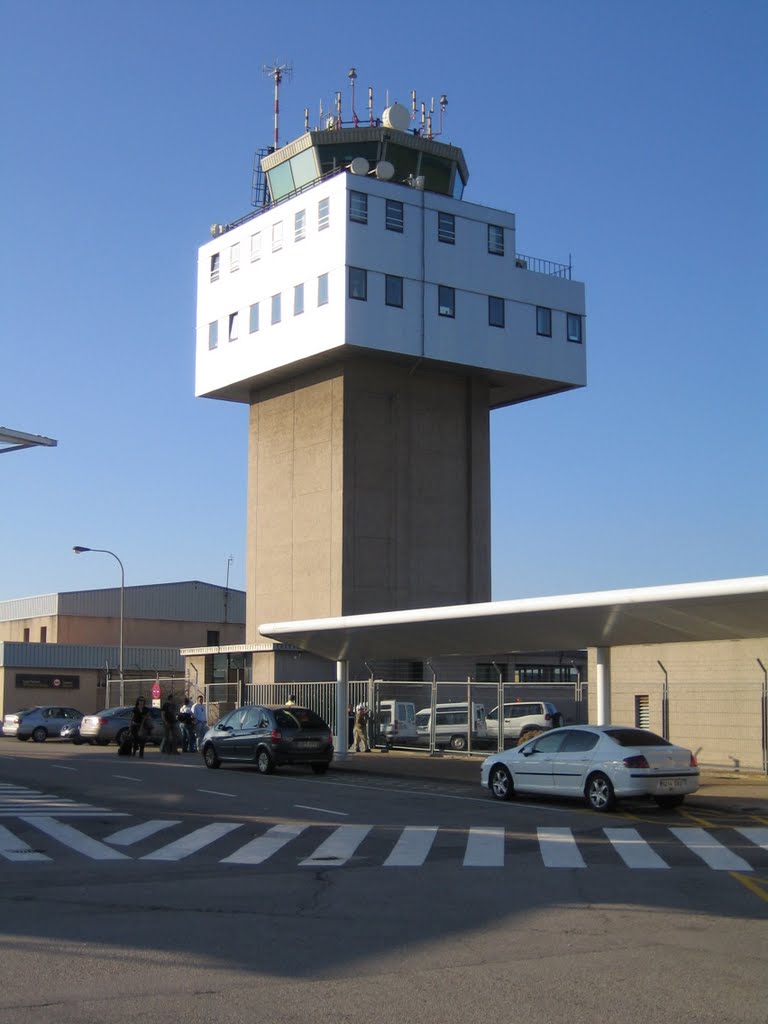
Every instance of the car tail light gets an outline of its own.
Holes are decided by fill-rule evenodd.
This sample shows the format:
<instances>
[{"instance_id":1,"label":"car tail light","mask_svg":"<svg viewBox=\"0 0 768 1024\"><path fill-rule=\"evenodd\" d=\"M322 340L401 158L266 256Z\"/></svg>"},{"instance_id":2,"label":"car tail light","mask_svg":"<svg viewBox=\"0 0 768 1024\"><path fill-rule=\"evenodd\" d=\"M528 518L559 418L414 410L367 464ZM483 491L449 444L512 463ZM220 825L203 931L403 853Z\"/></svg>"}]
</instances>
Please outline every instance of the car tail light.
<instances>
[{"instance_id":1,"label":"car tail light","mask_svg":"<svg viewBox=\"0 0 768 1024\"><path fill-rule=\"evenodd\" d=\"M271 732L271 740L273 744L279 744L282 740L282 732L278 729L273 729Z\"/></svg>"},{"instance_id":2,"label":"car tail light","mask_svg":"<svg viewBox=\"0 0 768 1024\"><path fill-rule=\"evenodd\" d=\"M630 757L624 758L623 763L628 768L650 768L649 763L644 755L636 755Z\"/></svg>"},{"instance_id":3,"label":"car tail light","mask_svg":"<svg viewBox=\"0 0 768 1024\"><path fill-rule=\"evenodd\" d=\"M545 713L545 720L547 721L551 721L553 716L551 714L547 713L546 715Z\"/></svg>"},{"instance_id":4,"label":"car tail light","mask_svg":"<svg viewBox=\"0 0 768 1024\"><path fill-rule=\"evenodd\" d=\"M698 763L695 754L691 753L690 756L690 761L689 766L692 768L698 767Z\"/></svg>"},{"instance_id":5,"label":"car tail light","mask_svg":"<svg viewBox=\"0 0 768 1024\"><path fill-rule=\"evenodd\" d=\"M104 726L108 724L109 720L108 718L104 717L102 718L98 718L96 723L100 726Z\"/></svg>"},{"instance_id":6,"label":"car tail light","mask_svg":"<svg viewBox=\"0 0 768 1024\"><path fill-rule=\"evenodd\" d=\"M333 734L331 730L329 730L327 737L327 742L329 746L333 746Z\"/></svg>"}]
</instances>

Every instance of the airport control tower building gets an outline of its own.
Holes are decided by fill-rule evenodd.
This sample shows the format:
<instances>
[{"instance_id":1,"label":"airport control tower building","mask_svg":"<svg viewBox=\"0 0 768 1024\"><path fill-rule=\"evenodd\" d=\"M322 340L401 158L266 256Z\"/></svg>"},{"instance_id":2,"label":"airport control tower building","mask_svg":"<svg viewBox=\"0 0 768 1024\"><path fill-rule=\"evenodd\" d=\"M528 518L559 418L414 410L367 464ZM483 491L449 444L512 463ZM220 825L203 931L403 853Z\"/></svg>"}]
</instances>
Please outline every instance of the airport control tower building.
<instances>
[{"instance_id":1,"label":"airport control tower building","mask_svg":"<svg viewBox=\"0 0 768 1024\"><path fill-rule=\"evenodd\" d=\"M462 149L443 141L441 100L438 130L432 118L395 103L375 117L370 90L368 116L343 120L341 108L315 127L284 146L275 145L262 159L263 197L257 209L232 224L211 226L212 238L199 250L195 394L249 404L246 642L259 643L259 623L491 600L489 423L491 410L586 385L584 285L571 279L570 267L518 253L515 214L465 200L469 172Z\"/></svg>"}]
</instances>

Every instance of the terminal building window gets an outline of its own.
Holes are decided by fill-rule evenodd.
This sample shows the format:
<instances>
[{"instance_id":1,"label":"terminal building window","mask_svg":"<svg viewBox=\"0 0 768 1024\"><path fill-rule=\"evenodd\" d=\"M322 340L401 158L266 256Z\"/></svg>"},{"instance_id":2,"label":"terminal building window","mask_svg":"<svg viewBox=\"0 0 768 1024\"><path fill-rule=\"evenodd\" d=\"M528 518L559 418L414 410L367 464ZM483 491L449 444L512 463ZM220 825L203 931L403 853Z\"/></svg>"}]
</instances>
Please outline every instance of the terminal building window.
<instances>
[{"instance_id":1,"label":"terminal building window","mask_svg":"<svg viewBox=\"0 0 768 1024\"><path fill-rule=\"evenodd\" d=\"M351 191L349 198L349 217L351 221L364 224L368 223L368 194L355 191Z\"/></svg>"},{"instance_id":2,"label":"terminal building window","mask_svg":"<svg viewBox=\"0 0 768 1024\"><path fill-rule=\"evenodd\" d=\"M302 240L306 237L306 211L304 210L296 211L294 223L294 239L296 243Z\"/></svg>"},{"instance_id":3,"label":"terminal building window","mask_svg":"<svg viewBox=\"0 0 768 1024\"><path fill-rule=\"evenodd\" d=\"M281 294L279 293L272 296L271 305L271 323L274 325L281 322Z\"/></svg>"},{"instance_id":4,"label":"terminal building window","mask_svg":"<svg viewBox=\"0 0 768 1024\"><path fill-rule=\"evenodd\" d=\"M403 233L404 227L404 205L401 201L386 199L385 218L385 226L387 230Z\"/></svg>"},{"instance_id":5,"label":"terminal building window","mask_svg":"<svg viewBox=\"0 0 768 1024\"><path fill-rule=\"evenodd\" d=\"M250 306L249 317L249 333L256 333L259 329L259 303L255 303Z\"/></svg>"},{"instance_id":6,"label":"terminal building window","mask_svg":"<svg viewBox=\"0 0 768 1024\"><path fill-rule=\"evenodd\" d=\"M488 296L488 321L490 326L505 328L505 307L503 298L494 296Z\"/></svg>"},{"instance_id":7,"label":"terminal building window","mask_svg":"<svg viewBox=\"0 0 768 1024\"><path fill-rule=\"evenodd\" d=\"M240 260L240 243L235 243L230 248L230 273L239 270Z\"/></svg>"},{"instance_id":8,"label":"terminal building window","mask_svg":"<svg viewBox=\"0 0 768 1024\"><path fill-rule=\"evenodd\" d=\"M261 257L261 232L258 232L251 235L250 242L250 258L251 262L257 262Z\"/></svg>"},{"instance_id":9,"label":"terminal building window","mask_svg":"<svg viewBox=\"0 0 768 1024\"><path fill-rule=\"evenodd\" d=\"M398 276L385 275L385 305L401 308L403 307L403 278Z\"/></svg>"},{"instance_id":10,"label":"terminal building window","mask_svg":"<svg viewBox=\"0 0 768 1024\"><path fill-rule=\"evenodd\" d=\"M448 244L455 244L455 216L451 214L438 212L438 241Z\"/></svg>"},{"instance_id":11,"label":"terminal building window","mask_svg":"<svg viewBox=\"0 0 768 1024\"><path fill-rule=\"evenodd\" d=\"M488 253L496 255L504 256L504 230L502 226L494 225L488 225Z\"/></svg>"},{"instance_id":12,"label":"terminal building window","mask_svg":"<svg viewBox=\"0 0 768 1024\"><path fill-rule=\"evenodd\" d=\"M304 311L304 284L302 283L295 286L294 291L294 316L302 314Z\"/></svg>"},{"instance_id":13,"label":"terminal building window","mask_svg":"<svg viewBox=\"0 0 768 1024\"><path fill-rule=\"evenodd\" d=\"M320 306L327 304L329 300L328 279L328 274L326 273L318 276L318 289L317 304Z\"/></svg>"},{"instance_id":14,"label":"terminal building window","mask_svg":"<svg viewBox=\"0 0 768 1024\"><path fill-rule=\"evenodd\" d=\"M208 342L210 350L216 349L218 345L218 321L213 321L215 322L209 323Z\"/></svg>"},{"instance_id":15,"label":"terminal building window","mask_svg":"<svg viewBox=\"0 0 768 1024\"><path fill-rule=\"evenodd\" d=\"M438 309L439 315L444 317L455 318L455 289L448 286L438 285Z\"/></svg>"},{"instance_id":16,"label":"terminal building window","mask_svg":"<svg viewBox=\"0 0 768 1024\"><path fill-rule=\"evenodd\" d=\"M318 201L318 231L321 231L329 227L329 213L330 199L327 197Z\"/></svg>"},{"instance_id":17,"label":"terminal building window","mask_svg":"<svg viewBox=\"0 0 768 1024\"><path fill-rule=\"evenodd\" d=\"M582 343L582 319L580 315L567 313L567 336L569 342Z\"/></svg>"},{"instance_id":18,"label":"terminal building window","mask_svg":"<svg viewBox=\"0 0 768 1024\"><path fill-rule=\"evenodd\" d=\"M349 267L349 298L363 301L367 301L367 271L361 268Z\"/></svg>"},{"instance_id":19,"label":"terminal building window","mask_svg":"<svg viewBox=\"0 0 768 1024\"><path fill-rule=\"evenodd\" d=\"M238 339L238 321L239 319L237 311L229 315L229 341L232 342Z\"/></svg>"},{"instance_id":20,"label":"terminal building window","mask_svg":"<svg viewBox=\"0 0 768 1024\"><path fill-rule=\"evenodd\" d=\"M276 252L282 249L283 241L283 226L281 221L277 221L272 228L272 251Z\"/></svg>"},{"instance_id":21,"label":"terminal building window","mask_svg":"<svg viewBox=\"0 0 768 1024\"><path fill-rule=\"evenodd\" d=\"M210 269L210 281L214 282L219 280L220 270L220 254L216 253L211 256Z\"/></svg>"},{"instance_id":22,"label":"terminal building window","mask_svg":"<svg viewBox=\"0 0 768 1024\"><path fill-rule=\"evenodd\" d=\"M536 308L536 329L537 335L551 337L552 335L552 312L550 308L540 306Z\"/></svg>"}]
</instances>

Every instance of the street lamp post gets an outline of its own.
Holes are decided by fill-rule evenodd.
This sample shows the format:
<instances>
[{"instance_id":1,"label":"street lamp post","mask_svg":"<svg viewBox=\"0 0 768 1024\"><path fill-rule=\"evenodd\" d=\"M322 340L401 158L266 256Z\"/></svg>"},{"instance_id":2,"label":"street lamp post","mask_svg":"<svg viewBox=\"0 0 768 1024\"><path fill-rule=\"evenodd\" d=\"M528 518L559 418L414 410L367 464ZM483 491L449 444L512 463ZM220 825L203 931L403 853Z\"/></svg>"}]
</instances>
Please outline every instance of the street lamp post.
<instances>
[{"instance_id":1,"label":"street lamp post","mask_svg":"<svg viewBox=\"0 0 768 1024\"><path fill-rule=\"evenodd\" d=\"M119 557L113 552L106 549L95 549L83 546L74 546L73 551L77 554L88 552L104 553L112 556L119 563L121 574L120 599L120 622L119 645L120 704L124 704L124 686L123 663L124 645L123 641L124 619L124 603L125 577L123 564Z\"/></svg>"}]
</instances>

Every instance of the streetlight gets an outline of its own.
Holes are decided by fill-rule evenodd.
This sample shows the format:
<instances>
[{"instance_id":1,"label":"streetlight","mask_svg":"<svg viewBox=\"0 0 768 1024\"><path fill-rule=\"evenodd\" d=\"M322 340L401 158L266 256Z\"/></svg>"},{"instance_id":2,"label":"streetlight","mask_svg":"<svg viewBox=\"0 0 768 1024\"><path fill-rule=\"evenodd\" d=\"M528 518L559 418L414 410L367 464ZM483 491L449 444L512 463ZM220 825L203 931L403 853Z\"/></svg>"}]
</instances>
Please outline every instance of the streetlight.
<instances>
[{"instance_id":1,"label":"streetlight","mask_svg":"<svg viewBox=\"0 0 768 1024\"><path fill-rule=\"evenodd\" d=\"M124 606L125 577L123 564L119 557L113 552L105 549L95 549L83 546L74 546L72 550L77 554L88 552L105 553L114 557L120 566L121 576L120 599L120 619L119 652L120 696L120 704L124 704L123 652Z\"/></svg>"}]
</instances>

